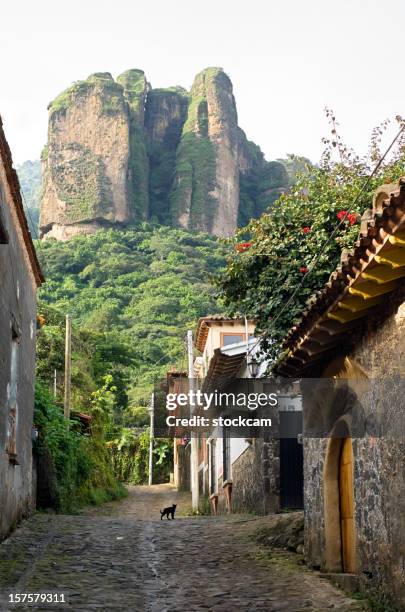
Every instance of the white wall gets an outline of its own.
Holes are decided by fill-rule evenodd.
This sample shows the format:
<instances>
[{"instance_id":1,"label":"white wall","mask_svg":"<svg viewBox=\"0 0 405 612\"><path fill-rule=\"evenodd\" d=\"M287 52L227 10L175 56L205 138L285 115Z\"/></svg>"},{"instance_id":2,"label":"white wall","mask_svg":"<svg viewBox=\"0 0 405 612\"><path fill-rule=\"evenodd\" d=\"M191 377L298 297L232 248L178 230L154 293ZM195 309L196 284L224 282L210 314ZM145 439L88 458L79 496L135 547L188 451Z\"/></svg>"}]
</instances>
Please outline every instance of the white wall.
<instances>
[{"instance_id":1,"label":"white wall","mask_svg":"<svg viewBox=\"0 0 405 612\"><path fill-rule=\"evenodd\" d=\"M244 438L231 438L230 442L231 442L230 449L231 461L232 465L240 456L250 445Z\"/></svg>"}]
</instances>

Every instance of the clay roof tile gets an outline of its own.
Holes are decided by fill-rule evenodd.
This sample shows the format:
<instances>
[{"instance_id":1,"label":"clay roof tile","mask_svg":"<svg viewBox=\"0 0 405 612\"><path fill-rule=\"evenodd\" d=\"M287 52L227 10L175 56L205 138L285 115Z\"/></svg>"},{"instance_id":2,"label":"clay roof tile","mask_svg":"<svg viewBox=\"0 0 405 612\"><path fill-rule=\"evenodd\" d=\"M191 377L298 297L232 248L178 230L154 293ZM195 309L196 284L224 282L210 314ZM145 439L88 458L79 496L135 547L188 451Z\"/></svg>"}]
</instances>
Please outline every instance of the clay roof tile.
<instances>
[{"instance_id":1,"label":"clay roof tile","mask_svg":"<svg viewBox=\"0 0 405 612\"><path fill-rule=\"evenodd\" d=\"M405 177L401 177L398 182L398 188L391 191L389 198L384 199L381 207L381 199L379 203L381 209L373 211L369 209L363 214L360 234L353 249L343 254L341 263L331 274L323 289L313 294L307 301L308 309L304 311L300 323L293 326L286 335L282 345L285 349L289 349L277 364L277 371L288 371L295 359L294 354L303 338L307 336L315 323L324 317L326 312L342 295L349 283L355 279L363 267L373 258L375 253L384 243L386 236L401 225L401 229L405 222Z\"/></svg>"}]
</instances>

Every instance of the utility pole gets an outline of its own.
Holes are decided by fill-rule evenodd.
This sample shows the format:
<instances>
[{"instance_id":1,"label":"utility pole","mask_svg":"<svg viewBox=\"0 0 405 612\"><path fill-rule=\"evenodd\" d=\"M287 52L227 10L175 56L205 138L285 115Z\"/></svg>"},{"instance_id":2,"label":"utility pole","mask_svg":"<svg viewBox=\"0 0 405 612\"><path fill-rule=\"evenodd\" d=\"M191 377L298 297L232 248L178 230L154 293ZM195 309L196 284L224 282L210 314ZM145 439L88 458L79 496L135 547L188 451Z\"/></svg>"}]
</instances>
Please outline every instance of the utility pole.
<instances>
[{"instance_id":1,"label":"utility pole","mask_svg":"<svg viewBox=\"0 0 405 612\"><path fill-rule=\"evenodd\" d=\"M196 433L191 432L191 455L190 460L191 464L190 468L191 477L192 509L197 511L199 507L199 493L198 470L198 439ZM187 335L188 366L189 392L194 391L194 385L195 381L194 377L193 358L193 334L191 330L188 330Z\"/></svg>"},{"instance_id":2,"label":"utility pole","mask_svg":"<svg viewBox=\"0 0 405 612\"><path fill-rule=\"evenodd\" d=\"M149 477L148 482L149 486L152 485L153 460L153 452L154 430L154 392L152 392L149 410L150 414L150 432L149 455Z\"/></svg>"},{"instance_id":3,"label":"utility pole","mask_svg":"<svg viewBox=\"0 0 405 612\"><path fill-rule=\"evenodd\" d=\"M65 373L64 400L64 415L66 419L70 418L71 389L71 318L68 313L66 316L66 325L65 348Z\"/></svg>"},{"instance_id":4,"label":"utility pole","mask_svg":"<svg viewBox=\"0 0 405 612\"><path fill-rule=\"evenodd\" d=\"M249 352L249 340L248 325L248 321L246 315L244 318L245 328L246 346L246 359L248 358Z\"/></svg>"}]
</instances>

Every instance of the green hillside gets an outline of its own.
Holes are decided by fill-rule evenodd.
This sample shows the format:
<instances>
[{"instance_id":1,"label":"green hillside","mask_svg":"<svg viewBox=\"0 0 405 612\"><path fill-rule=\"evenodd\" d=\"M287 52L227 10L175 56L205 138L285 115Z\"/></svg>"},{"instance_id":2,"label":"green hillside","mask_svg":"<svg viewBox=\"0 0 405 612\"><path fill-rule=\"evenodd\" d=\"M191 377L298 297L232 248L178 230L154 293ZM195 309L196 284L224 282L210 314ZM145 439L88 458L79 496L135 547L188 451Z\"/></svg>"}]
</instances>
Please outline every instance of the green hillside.
<instances>
[{"instance_id":1,"label":"green hillside","mask_svg":"<svg viewBox=\"0 0 405 612\"><path fill-rule=\"evenodd\" d=\"M40 292L40 311L44 313L47 322L39 336L38 355L38 377L50 387L55 369L62 390L63 374L64 315L70 312L73 322L73 401L76 408L86 410L89 405L90 394L103 384L103 377L111 374L118 389L114 409L116 419L130 425L139 424L139 417L147 403L154 380L164 376L169 366L185 367L184 337L188 327L193 326L199 317L218 310L209 277L224 266L225 247L213 237L205 234L143 224L140 228L126 231L104 230L90 236L79 236L68 242L43 241L36 245L47 281Z\"/></svg>"}]
</instances>

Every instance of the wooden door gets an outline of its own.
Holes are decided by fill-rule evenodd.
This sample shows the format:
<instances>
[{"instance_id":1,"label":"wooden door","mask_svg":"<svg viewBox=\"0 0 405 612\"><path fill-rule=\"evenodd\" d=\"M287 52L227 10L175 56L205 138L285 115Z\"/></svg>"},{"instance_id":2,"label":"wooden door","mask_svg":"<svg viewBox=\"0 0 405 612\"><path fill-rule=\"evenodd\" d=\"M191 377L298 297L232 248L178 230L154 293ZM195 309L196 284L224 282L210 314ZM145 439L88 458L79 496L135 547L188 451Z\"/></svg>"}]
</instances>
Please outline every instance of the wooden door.
<instances>
[{"instance_id":1,"label":"wooden door","mask_svg":"<svg viewBox=\"0 0 405 612\"><path fill-rule=\"evenodd\" d=\"M342 561L343 571L349 573L356 573L356 547L355 528L354 505L353 461L352 438L345 438L342 442L339 471L340 514L342 551Z\"/></svg>"}]
</instances>

